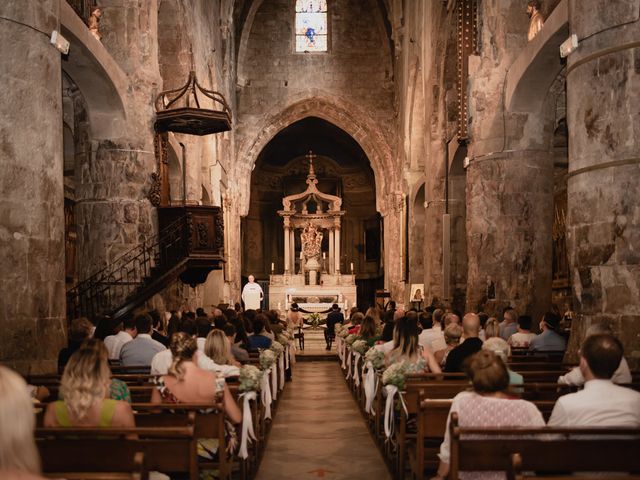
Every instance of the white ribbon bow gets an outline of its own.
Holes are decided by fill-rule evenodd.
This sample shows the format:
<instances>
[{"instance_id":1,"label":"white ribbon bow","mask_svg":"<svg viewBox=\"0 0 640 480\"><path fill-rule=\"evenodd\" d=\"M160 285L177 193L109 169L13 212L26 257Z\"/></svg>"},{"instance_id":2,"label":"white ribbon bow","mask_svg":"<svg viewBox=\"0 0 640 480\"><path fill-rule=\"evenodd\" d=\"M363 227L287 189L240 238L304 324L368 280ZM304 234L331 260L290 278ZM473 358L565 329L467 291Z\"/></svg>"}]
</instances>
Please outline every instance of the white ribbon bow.
<instances>
[{"instance_id":1,"label":"white ribbon bow","mask_svg":"<svg viewBox=\"0 0 640 480\"><path fill-rule=\"evenodd\" d=\"M272 400L269 383L269 370L263 372L261 380L261 401L265 408L264 419L271 419L271 406Z\"/></svg>"},{"instance_id":2,"label":"white ribbon bow","mask_svg":"<svg viewBox=\"0 0 640 480\"><path fill-rule=\"evenodd\" d=\"M290 348L290 347L288 344L287 346L284 353L285 357L285 369L288 369L289 367Z\"/></svg>"},{"instance_id":3,"label":"white ribbon bow","mask_svg":"<svg viewBox=\"0 0 640 480\"><path fill-rule=\"evenodd\" d=\"M270 370L271 376L271 391L273 401L277 400L278 387L278 383L277 372L276 364L272 365Z\"/></svg>"},{"instance_id":4,"label":"white ribbon bow","mask_svg":"<svg viewBox=\"0 0 640 480\"><path fill-rule=\"evenodd\" d=\"M373 408L373 401L375 396L376 390L376 383L377 379L376 377L375 370L371 362L367 362L365 367L366 369L366 374L364 378L363 383L365 398L365 412L375 415L375 412Z\"/></svg>"},{"instance_id":5,"label":"white ribbon bow","mask_svg":"<svg viewBox=\"0 0 640 480\"><path fill-rule=\"evenodd\" d=\"M250 402L251 400L255 400L257 396L255 391L250 391L242 394L238 397L243 399L243 415L240 446L239 453L239 457L243 459L248 458L248 445L252 440L256 441L256 438L253 427L253 423Z\"/></svg>"},{"instance_id":6,"label":"white ribbon bow","mask_svg":"<svg viewBox=\"0 0 640 480\"><path fill-rule=\"evenodd\" d=\"M338 356L341 361L343 357L342 352L342 344L341 342L342 338L338 335L336 335L336 347Z\"/></svg>"},{"instance_id":7,"label":"white ribbon bow","mask_svg":"<svg viewBox=\"0 0 640 480\"><path fill-rule=\"evenodd\" d=\"M390 439L393 433L394 427L394 399L396 394L398 394L403 408L406 414L408 415L407 409L401 393L399 392L398 388L394 385L389 384L385 386L385 389L387 394L385 408L384 425L385 435L388 441Z\"/></svg>"},{"instance_id":8,"label":"white ribbon bow","mask_svg":"<svg viewBox=\"0 0 640 480\"><path fill-rule=\"evenodd\" d=\"M346 369L347 367L346 363L347 359L346 350L346 342L342 341L341 348L342 346L342 369Z\"/></svg>"},{"instance_id":9,"label":"white ribbon bow","mask_svg":"<svg viewBox=\"0 0 640 480\"><path fill-rule=\"evenodd\" d=\"M359 363L361 356L361 354L357 352L354 352L355 361L354 368L354 382L356 387L360 387L360 376Z\"/></svg>"},{"instance_id":10,"label":"white ribbon bow","mask_svg":"<svg viewBox=\"0 0 640 480\"><path fill-rule=\"evenodd\" d=\"M284 354L285 353L281 354L278 363L279 361L279 388L277 389L282 390L284 387L285 380L284 363Z\"/></svg>"},{"instance_id":11,"label":"white ribbon bow","mask_svg":"<svg viewBox=\"0 0 640 480\"><path fill-rule=\"evenodd\" d=\"M352 357L351 352L350 350L346 352L347 358L347 362L348 372L346 378L346 379L350 379L352 376Z\"/></svg>"}]
</instances>

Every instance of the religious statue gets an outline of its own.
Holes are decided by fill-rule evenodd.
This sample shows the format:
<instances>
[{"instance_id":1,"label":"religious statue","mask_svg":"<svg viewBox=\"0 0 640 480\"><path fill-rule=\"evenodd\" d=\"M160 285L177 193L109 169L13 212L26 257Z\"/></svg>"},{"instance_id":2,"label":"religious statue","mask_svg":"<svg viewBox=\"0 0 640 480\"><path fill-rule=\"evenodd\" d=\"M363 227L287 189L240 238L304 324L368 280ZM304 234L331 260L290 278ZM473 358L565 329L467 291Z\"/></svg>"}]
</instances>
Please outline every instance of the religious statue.
<instances>
[{"instance_id":1,"label":"religious statue","mask_svg":"<svg viewBox=\"0 0 640 480\"><path fill-rule=\"evenodd\" d=\"M102 11L100 7L94 7L91 11L90 17L88 21L88 27L90 32L97 40L101 41L102 35L99 30L99 25L100 19L102 15Z\"/></svg>"},{"instance_id":2,"label":"religious statue","mask_svg":"<svg viewBox=\"0 0 640 480\"><path fill-rule=\"evenodd\" d=\"M321 255L321 246L323 235L321 231L318 231L317 227L310 222L304 229L301 235L302 247L302 252L306 259L317 258Z\"/></svg>"},{"instance_id":3,"label":"religious statue","mask_svg":"<svg viewBox=\"0 0 640 480\"><path fill-rule=\"evenodd\" d=\"M541 12L541 0L530 0L527 5L527 13L530 19L530 23L528 33L528 41L531 41L539 32L542 28L544 23L544 18Z\"/></svg>"}]
</instances>

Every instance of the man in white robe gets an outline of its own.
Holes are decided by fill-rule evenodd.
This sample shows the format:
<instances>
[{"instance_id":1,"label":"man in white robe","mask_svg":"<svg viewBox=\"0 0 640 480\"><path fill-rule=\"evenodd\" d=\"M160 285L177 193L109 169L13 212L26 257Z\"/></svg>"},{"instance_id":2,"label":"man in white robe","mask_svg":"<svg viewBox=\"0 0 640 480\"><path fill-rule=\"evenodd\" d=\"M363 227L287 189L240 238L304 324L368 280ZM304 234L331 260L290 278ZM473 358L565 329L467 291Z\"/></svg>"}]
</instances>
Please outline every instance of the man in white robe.
<instances>
[{"instance_id":1,"label":"man in white robe","mask_svg":"<svg viewBox=\"0 0 640 480\"><path fill-rule=\"evenodd\" d=\"M255 283L255 279L253 275L248 276L248 283L244 287L242 293L242 299L245 305L245 310L251 309L256 310L260 309L261 303L264 296L263 291L259 284Z\"/></svg>"}]
</instances>

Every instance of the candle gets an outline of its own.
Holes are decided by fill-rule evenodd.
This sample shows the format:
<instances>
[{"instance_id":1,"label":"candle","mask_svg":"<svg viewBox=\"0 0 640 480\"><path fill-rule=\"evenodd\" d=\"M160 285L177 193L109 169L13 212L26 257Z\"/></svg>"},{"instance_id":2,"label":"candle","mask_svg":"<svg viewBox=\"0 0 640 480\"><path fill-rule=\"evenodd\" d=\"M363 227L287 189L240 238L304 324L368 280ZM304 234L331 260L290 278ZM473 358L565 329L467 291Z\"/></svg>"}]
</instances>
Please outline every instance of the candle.
<instances>
[{"instance_id":1,"label":"candle","mask_svg":"<svg viewBox=\"0 0 640 480\"><path fill-rule=\"evenodd\" d=\"M326 252L323 252L322 256L323 254L323 259L326 259Z\"/></svg>"},{"instance_id":2,"label":"candle","mask_svg":"<svg viewBox=\"0 0 640 480\"><path fill-rule=\"evenodd\" d=\"M275 268L274 263L273 261L271 264L271 271L273 272Z\"/></svg>"},{"instance_id":3,"label":"candle","mask_svg":"<svg viewBox=\"0 0 640 480\"><path fill-rule=\"evenodd\" d=\"M352 274L354 270L354 265L352 261L350 264L350 269Z\"/></svg>"}]
</instances>

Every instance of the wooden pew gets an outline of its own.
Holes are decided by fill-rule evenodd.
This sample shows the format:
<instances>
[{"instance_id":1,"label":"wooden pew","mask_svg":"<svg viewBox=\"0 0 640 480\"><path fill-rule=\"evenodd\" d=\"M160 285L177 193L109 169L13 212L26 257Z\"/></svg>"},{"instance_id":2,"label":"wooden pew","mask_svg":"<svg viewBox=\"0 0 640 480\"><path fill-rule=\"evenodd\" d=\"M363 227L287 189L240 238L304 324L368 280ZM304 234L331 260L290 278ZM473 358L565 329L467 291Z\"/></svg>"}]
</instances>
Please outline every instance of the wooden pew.
<instances>
[{"instance_id":1,"label":"wooden pew","mask_svg":"<svg viewBox=\"0 0 640 480\"><path fill-rule=\"evenodd\" d=\"M512 455L520 454L519 470L541 473L574 472L607 472L640 473L640 429L592 428L552 428L548 427L512 429L498 428L494 429L459 427L457 413L452 413L450 425L451 445L450 479L458 479L460 471L507 471L514 477Z\"/></svg>"},{"instance_id":2,"label":"wooden pew","mask_svg":"<svg viewBox=\"0 0 640 480\"><path fill-rule=\"evenodd\" d=\"M516 480L533 480L542 478L532 473L523 473L523 461L521 453L515 453L511 455L511 470L510 475ZM544 480L593 480L599 478L605 478L602 474L595 476L591 474L586 474L586 475L570 472L565 475L561 474L548 475L544 475ZM632 474L617 474L609 472L605 475L607 480L640 480L640 474L636 475Z\"/></svg>"},{"instance_id":3,"label":"wooden pew","mask_svg":"<svg viewBox=\"0 0 640 480\"><path fill-rule=\"evenodd\" d=\"M432 399L421 395L420 406L417 417L417 434L414 442L410 442L408 449L410 464L414 478L422 478L425 469L436 469L438 464L437 454L445 435L446 425L452 399ZM556 401L536 401L533 402L540 411L546 421L548 421Z\"/></svg>"},{"instance_id":4,"label":"wooden pew","mask_svg":"<svg viewBox=\"0 0 640 480\"><path fill-rule=\"evenodd\" d=\"M111 472L121 464L128 468L132 466L132 455L139 452L143 454L144 466L145 471L159 471L165 473L189 473L189 480L197 480L198 476L196 444L193 425L178 427L144 428L95 428L91 427L63 428L38 428L35 432L35 436L45 474L98 472Z\"/></svg>"},{"instance_id":5,"label":"wooden pew","mask_svg":"<svg viewBox=\"0 0 640 480\"><path fill-rule=\"evenodd\" d=\"M420 401L425 398L434 399L451 399L461 392L469 388L469 382L465 379L454 380L426 383L407 380L403 397L407 410L401 410L399 417L399 424L396 430L396 434L397 454L395 458L395 470L397 478L404 478L407 450L407 443L414 442L417 436L415 432L409 432L407 427L409 421L416 418L420 408Z\"/></svg>"}]
</instances>

